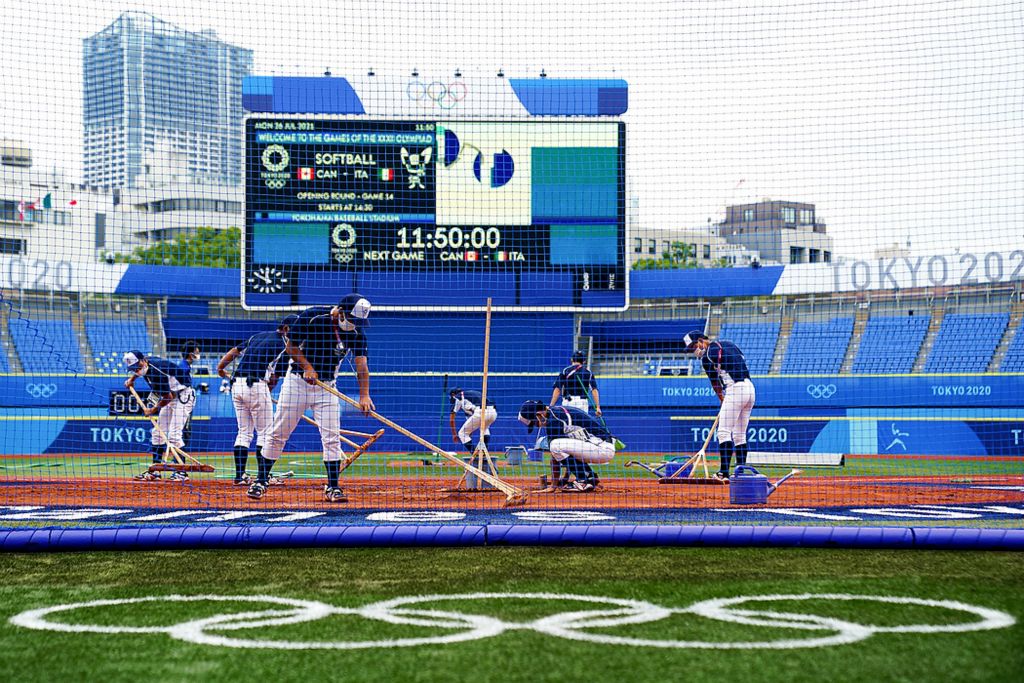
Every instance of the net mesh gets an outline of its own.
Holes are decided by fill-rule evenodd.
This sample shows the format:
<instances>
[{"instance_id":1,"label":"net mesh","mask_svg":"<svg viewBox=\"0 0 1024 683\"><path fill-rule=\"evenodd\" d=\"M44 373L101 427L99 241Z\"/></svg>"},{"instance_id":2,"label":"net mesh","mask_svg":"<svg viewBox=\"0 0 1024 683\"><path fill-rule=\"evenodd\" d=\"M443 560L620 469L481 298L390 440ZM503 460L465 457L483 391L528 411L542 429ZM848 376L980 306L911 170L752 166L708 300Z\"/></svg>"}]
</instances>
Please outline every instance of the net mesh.
<instances>
[{"instance_id":1,"label":"net mesh","mask_svg":"<svg viewBox=\"0 0 1024 683\"><path fill-rule=\"evenodd\" d=\"M1023 218L1021 6L1006 2L815 3L592 3L570 10L531 0L511 8L464 2L252 3L244 15L214 5L94 2L4 5L0 174L0 526L449 522L463 519L711 524L918 524L1019 526L1024 510ZM686 336L696 331L710 340L696 355Z\"/></svg>"}]
</instances>

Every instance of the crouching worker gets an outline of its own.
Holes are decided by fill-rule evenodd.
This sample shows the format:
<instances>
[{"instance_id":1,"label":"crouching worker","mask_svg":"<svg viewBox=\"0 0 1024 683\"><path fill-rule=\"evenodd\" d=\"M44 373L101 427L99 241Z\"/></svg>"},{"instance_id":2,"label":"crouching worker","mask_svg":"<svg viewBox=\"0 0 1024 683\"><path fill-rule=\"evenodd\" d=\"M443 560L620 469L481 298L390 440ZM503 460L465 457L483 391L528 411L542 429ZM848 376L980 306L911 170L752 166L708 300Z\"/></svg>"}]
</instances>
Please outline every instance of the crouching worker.
<instances>
[{"instance_id":1,"label":"crouching worker","mask_svg":"<svg viewBox=\"0 0 1024 683\"><path fill-rule=\"evenodd\" d=\"M490 425L494 423L497 418L495 403L488 398L486 410L481 409L482 398L480 392L474 391L465 391L460 388L455 388L450 392L449 397L451 407L450 418L450 426L454 442L460 443L472 454L476 451L477 445L473 440L473 434L478 428L480 432L480 439L488 449L490 445ZM455 416L460 411L465 413L467 417L460 429L456 432L455 425Z\"/></svg>"},{"instance_id":2,"label":"crouching worker","mask_svg":"<svg viewBox=\"0 0 1024 683\"><path fill-rule=\"evenodd\" d=\"M536 427L545 431L552 459L552 473L556 472L559 465L566 468L575 477L574 481L562 487L562 491L577 492L592 492L599 484L599 478L590 465L609 463L615 455L614 437L607 428L584 411L573 407L561 406L550 407L540 401L528 400L521 406L518 417L519 421L527 426L529 434Z\"/></svg>"}]
</instances>

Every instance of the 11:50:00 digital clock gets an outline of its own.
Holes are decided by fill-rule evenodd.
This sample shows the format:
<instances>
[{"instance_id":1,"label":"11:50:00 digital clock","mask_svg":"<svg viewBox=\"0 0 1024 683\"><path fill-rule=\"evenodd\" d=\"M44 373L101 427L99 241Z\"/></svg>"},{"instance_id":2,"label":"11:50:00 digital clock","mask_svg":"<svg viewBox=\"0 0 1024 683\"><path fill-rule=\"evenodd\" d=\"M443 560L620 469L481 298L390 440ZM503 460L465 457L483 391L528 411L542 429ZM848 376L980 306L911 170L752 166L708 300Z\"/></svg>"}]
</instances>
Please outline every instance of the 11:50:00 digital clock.
<instances>
[{"instance_id":1,"label":"11:50:00 digital clock","mask_svg":"<svg viewBox=\"0 0 1024 683\"><path fill-rule=\"evenodd\" d=\"M437 226L432 229L416 228L401 228L397 230L398 240L396 247L400 249L417 249L430 248L445 249L449 248L454 249L468 248L479 249L487 248L496 249L501 245L501 230L496 227L476 227L469 229L458 227Z\"/></svg>"}]
</instances>

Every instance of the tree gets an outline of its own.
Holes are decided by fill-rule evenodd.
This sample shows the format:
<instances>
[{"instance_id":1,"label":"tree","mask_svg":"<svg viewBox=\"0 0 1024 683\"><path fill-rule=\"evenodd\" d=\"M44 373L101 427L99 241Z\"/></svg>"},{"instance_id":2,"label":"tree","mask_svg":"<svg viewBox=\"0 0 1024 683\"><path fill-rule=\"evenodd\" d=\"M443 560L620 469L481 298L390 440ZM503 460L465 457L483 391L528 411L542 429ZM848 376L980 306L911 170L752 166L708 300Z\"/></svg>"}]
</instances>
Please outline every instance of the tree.
<instances>
[{"instance_id":1,"label":"tree","mask_svg":"<svg viewBox=\"0 0 1024 683\"><path fill-rule=\"evenodd\" d=\"M172 241L161 242L151 246L137 248L130 254L121 254L116 257L117 262L137 264L224 268L240 268L240 229L233 227L225 229L217 229L210 227L199 227L194 234L181 234Z\"/></svg>"},{"instance_id":2,"label":"tree","mask_svg":"<svg viewBox=\"0 0 1024 683\"><path fill-rule=\"evenodd\" d=\"M694 245L687 244L680 242L672 242L667 251L663 252L659 259L640 259L633 264L632 269L637 270L682 269L694 269L698 267Z\"/></svg>"}]
</instances>

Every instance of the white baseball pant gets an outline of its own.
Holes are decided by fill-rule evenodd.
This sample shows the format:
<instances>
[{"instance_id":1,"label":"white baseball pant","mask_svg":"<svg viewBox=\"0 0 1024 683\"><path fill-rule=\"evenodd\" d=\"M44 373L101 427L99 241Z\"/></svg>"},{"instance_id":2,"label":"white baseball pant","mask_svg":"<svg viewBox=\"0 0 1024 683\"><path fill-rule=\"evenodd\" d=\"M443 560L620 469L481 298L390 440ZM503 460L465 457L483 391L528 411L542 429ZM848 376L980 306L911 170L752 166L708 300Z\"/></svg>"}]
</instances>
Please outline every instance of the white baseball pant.
<instances>
[{"instance_id":1,"label":"white baseball pant","mask_svg":"<svg viewBox=\"0 0 1024 683\"><path fill-rule=\"evenodd\" d=\"M254 429L257 437L256 445L262 447L266 445L266 439L272 425L273 411L270 390L264 381L255 382L250 386L245 378L236 378L232 385L232 400L235 412L238 432L233 446L248 448L252 440Z\"/></svg>"},{"instance_id":2,"label":"white baseball pant","mask_svg":"<svg viewBox=\"0 0 1024 683\"><path fill-rule=\"evenodd\" d=\"M338 430L340 426L340 412L337 398L318 385L307 384L299 374L288 372L283 382L278 404L263 451L263 457L269 460L276 460L280 457L289 438L306 410L311 409L313 413L313 419L318 423L322 446L324 462L339 461L344 455L341 447ZM324 383L334 387L334 380Z\"/></svg>"},{"instance_id":3,"label":"white baseball pant","mask_svg":"<svg viewBox=\"0 0 1024 683\"><path fill-rule=\"evenodd\" d=\"M552 439L549 443L550 452L553 458L558 461L562 461L569 455L587 463L602 464L609 462L614 458L615 448L613 443L601 440L593 436L583 439L568 437Z\"/></svg>"},{"instance_id":4,"label":"white baseball pant","mask_svg":"<svg viewBox=\"0 0 1024 683\"><path fill-rule=\"evenodd\" d=\"M195 403L195 393L191 388L187 387L180 391L170 402L159 410L157 422L159 429L154 427L152 431L151 440L154 446L166 445L168 441L175 447L179 449L184 449L184 443L182 437L184 427L193 410Z\"/></svg>"},{"instance_id":5,"label":"white baseball pant","mask_svg":"<svg viewBox=\"0 0 1024 683\"><path fill-rule=\"evenodd\" d=\"M589 412L589 400L584 396L580 397L576 396L562 396L562 405L579 409L585 412Z\"/></svg>"},{"instance_id":6,"label":"white baseball pant","mask_svg":"<svg viewBox=\"0 0 1024 683\"><path fill-rule=\"evenodd\" d=\"M497 413L495 407L488 407L484 413L484 417L481 419L481 412L478 408L473 415L468 416L458 432L458 437L463 444L471 442L473 432L482 427L480 422L484 422L481 432L481 436L490 436L489 426L494 423L497 417Z\"/></svg>"},{"instance_id":7,"label":"white baseball pant","mask_svg":"<svg viewBox=\"0 0 1024 683\"><path fill-rule=\"evenodd\" d=\"M735 445L741 445L747 442L747 430L752 409L754 405L756 396L754 386L750 380L744 380L735 383L726 388L721 408L717 437L719 444L731 442Z\"/></svg>"}]
</instances>

